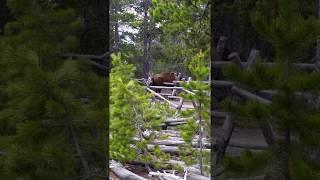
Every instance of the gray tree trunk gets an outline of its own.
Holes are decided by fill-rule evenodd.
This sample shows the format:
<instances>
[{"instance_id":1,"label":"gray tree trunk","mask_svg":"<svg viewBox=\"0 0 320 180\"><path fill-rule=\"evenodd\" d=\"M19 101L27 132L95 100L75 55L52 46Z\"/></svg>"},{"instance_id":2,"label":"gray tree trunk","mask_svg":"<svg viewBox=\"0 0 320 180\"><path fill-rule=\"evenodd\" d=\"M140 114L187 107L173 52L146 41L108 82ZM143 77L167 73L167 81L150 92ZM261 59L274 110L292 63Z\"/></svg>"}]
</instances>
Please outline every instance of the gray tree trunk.
<instances>
[{"instance_id":1,"label":"gray tree trunk","mask_svg":"<svg viewBox=\"0 0 320 180\"><path fill-rule=\"evenodd\" d=\"M278 134L280 135L279 136L276 142L275 147L276 155L275 155L273 164L271 169L268 173L267 175L267 179L284 180L289 180L291 179L289 169L290 141L291 143L290 134L290 127L288 126Z\"/></svg>"},{"instance_id":2,"label":"gray tree trunk","mask_svg":"<svg viewBox=\"0 0 320 180\"><path fill-rule=\"evenodd\" d=\"M120 6L119 2L118 2L115 0L112 3L113 16L115 16L116 17L114 23L114 40L113 47L114 51L118 51L120 47L120 39L119 26L119 22L118 15L121 7Z\"/></svg>"},{"instance_id":3,"label":"gray tree trunk","mask_svg":"<svg viewBox=\"0 0 320 180\"><path fill-rule=\"evenodd\" d=\"M145 0L143 1L144 17L143 36L143 69L144 77L148 77L148 76L150 69L149 54L148 47L149 37L148 32L149 34L148 25L148 10L150 5L150 1L149 0Z\"/></svg>"}]
</instances>

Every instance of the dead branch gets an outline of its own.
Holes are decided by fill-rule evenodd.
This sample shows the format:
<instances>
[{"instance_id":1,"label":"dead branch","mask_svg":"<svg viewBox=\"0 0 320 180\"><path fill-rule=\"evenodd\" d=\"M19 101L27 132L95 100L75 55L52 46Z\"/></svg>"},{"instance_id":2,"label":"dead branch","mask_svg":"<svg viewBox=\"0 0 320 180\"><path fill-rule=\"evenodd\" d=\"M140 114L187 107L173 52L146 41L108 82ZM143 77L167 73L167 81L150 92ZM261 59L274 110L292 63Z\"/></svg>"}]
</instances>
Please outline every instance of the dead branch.
<instances>
[{"instance_id":1,"label":"dead branch","mask_svg":"<svg viewBox=\"0 0 320 180\"><path fill-rule=\"evenodd\" d=\"M106 51L108 52L106 52L101 55L94 55L82 54L72 53L68 53L62 54L62 57L69 58L82 58L93 59L102 60L107 57L108 54L109 56L110 52Z\"/></svg>"}]
</instances>

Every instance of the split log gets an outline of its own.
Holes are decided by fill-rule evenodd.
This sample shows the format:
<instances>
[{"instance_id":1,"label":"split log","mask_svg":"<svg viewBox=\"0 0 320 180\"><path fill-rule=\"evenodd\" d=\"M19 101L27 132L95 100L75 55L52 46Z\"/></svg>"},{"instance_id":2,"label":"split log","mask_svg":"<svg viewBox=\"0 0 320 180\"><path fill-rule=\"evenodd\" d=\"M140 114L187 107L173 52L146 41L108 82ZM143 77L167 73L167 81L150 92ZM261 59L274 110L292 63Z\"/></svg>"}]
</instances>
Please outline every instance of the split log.
<instances>
[{"instance_id":1,"label":"split log","mask_svg":"<svg viewBox=\"0 0 320 180\"><path fill-rule=\"evenodd\" d=\"M111 161L110 164L110 168L112 172L116 174L119 178L129 180L148 180L144 178L135 174L132 172L124 168L120 163L113 161Z\"/></svg>"}]
</instances>

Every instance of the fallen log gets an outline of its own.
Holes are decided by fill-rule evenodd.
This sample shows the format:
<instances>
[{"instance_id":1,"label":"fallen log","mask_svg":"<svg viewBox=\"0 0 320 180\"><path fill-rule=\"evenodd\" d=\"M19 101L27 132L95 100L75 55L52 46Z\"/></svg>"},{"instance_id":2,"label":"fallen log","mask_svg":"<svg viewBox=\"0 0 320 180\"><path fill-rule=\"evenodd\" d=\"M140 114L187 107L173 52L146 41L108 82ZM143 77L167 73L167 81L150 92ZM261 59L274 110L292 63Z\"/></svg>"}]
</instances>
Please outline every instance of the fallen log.
<instances>
[{"instance_id":1,"label":"fallen log","mask_svg":"<svg viewBox=\"0 0 320 180\"><path fill-rule=\"evenodd\" d=\"M162 179L165 180L186 180L187 172L185 172L184 178L178 177L180 176L175 175L175 171L173 171L173 174L168 173L165 171L162 173L158 171L159 172L149 172L149 176L155 176L162 180Z\"/></svg>"},{"instance_id":2,"label":"fallen log","mask_svg":"<svg viewBox=\"0 0 320 180\"><path fill-rule=\"evenodd\" d=\"M112 161L108 162L110 163L110 167L109 167L113 173L115 173L119 178L129 180L148 180L144 178L135 174L132 172L124 168L121 164L117 162L112 160Z\"/></svg>"},{"instance_id":3,"label":"fallen log","mask_svg":"<svg viewBox=\"0 0 320 180\"><path fill-rule=\"evenodd\" d=\"M233 85L234 84L230 81L215 80L214 80L210 83L212 83L214 87L230 87L230 89Z\"/></svg>"},{"instance_id":4,"label":"fallen log","mask_svg":"<svg viewBox=\"0 0 320 180\"><path fill-rule=\"evenodd\" d=\"M235 147L228 146L226 150L226 154L230 155L228 156L238 157L246 150L249 148ZM162 151L166 153L178 155L179 153L179 148L177 146L173 146L159 145L159 147ZM264 151L261 149L249 149L251 152L256 153L260 153ZM149 144L147 146L148 150L152 150L153 149L155 145ZM211 150L212 149L206 148L202 150L205 152L210 154ZM193 148L193 150L198 151L199 151L199 148Z\"/></svg>"},{"instance_id":5,"label":"fallen log","mask_svg":"<svg viewBox=\"0 0 320 180\"><path fill-rule=\"evenodd\" d=\"M317 66L316 64L300 63L293 63L294 66L308 71L313 71L317 70ZM229 61L217 61L213 63L214 67L222 68L223 67L226 65L234 63L235 62ZM263 65L268 66L273 66L277 65L277 63L269 62L266 62L262 63ZM248 62L241 62L241 67L246 67L248 66Z\"/></svg>"},{"instance_id":6,"label":"fallen log","mask_svg":"<svg viewBox=\"0 0 320 180\"><path fill-rule=\"evenodd\" d=\"M151 89L147 87L146 89L154 95L158 97L166 102L170 105L177 109L179 106L171 102L162 96Z\"/></svg>"},{"instance_id":7,"label":"fallen log","mask_svg":"<svg viewBox=\"0 0 320 180\"><path fill-rule=\"evenodd\" d=\"M162 145L173 146L185 145L186 143L181 139L175 138L177 139L172 140L172 137L170 140L166 139L167 140L155 140L150 142L150 144L158 145ZM209 141L205 141L203 145L203 147L211 148L210 147L210 143L207 142ZM198 143L195 139L192 143L192 146L195 147L199 147L198 144ZM133 138L133 141L136 142L140 141L140 138L135 138L137 137Z\"/></svg>"},{"instance_id":8,"label":"fallen log","mask_svg":"<svg viewBox=\"0 0 320 180\"><path fill-rule=\"evenodd\" d=\"M197 168L197 165L188 166L182 161L172 160L170 160L167 162L173 165L177 165L183 168L183 169L189 171L187 172L191 172L190 174L192 173L193 175L193 179L194 177L203 178L209 178L205 176L201 176L200 173L200 169Z\"/></svg>"},{"instance_id":9,"label":"fallen log","mask_svg":"<svg viewBox=\"0 0 320 180\"><path fill-rule=\"evenodd\" d=\"M176 146L175 146L159 145L159 147L163 152L171 154L175 154L178 155L179 153L179 148ZM150 144L147 145L148 150L152 150L155 146L156 145ZM204 152L209 153L211 152L211 149L206 148L208 149L203 149ZM193 150L199 151L199 148L193 148Z\"/></svg>"},{"instance_id":10,"label":"fallen log","mask_svg":"<svg viewBox=\"0 0 320 180\"><path fill-rule=\"evenodd\" d=\"M272 103L270 100L263 98L259 96L244 89L234 86L231 89L232 92L235 93L239 94L239 95L247 98L248 99L254 100L264 104L269 105Z\"/></svg>"}]
</instances>

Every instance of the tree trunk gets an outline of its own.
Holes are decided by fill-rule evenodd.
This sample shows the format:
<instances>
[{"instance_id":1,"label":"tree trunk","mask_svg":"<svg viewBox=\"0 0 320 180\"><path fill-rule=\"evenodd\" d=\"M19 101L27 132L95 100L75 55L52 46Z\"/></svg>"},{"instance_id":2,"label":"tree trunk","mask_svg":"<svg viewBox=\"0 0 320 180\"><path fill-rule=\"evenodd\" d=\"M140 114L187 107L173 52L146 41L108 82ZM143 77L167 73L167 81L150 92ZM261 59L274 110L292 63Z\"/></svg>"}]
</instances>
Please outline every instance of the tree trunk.
<instances>
[{"instance_id":1,"label":"tree trunk","mask_svg":"<svg viewBox=\"0 0 320 180\"><path fill-rule=\"evenodd\" d=\"M148 26L148 12L149 4L150 4L149 0L145 0L143 1L144 17L143 35L143 69L144 77L147 78L150 70L149 54L148 49L149 36L148 33L149 33Z\"/></svg>"},{"instance_id":2,"label":"tree trunk","mask_svg":"<svg viewBox=\"0 0 320 180\"><path fill-rule=\"evenodd\" d=\"M113 49L116 51L118 51L120 47L120 42L119 25L119 21L118 17L117 17L120 10L120 5L117 1L113 1L112 5L113 15L114 16L116 17L114 23L114 38Z\"/></svg>"},{"instance_id":3,"label":"tree trunk","mask_svg":"<svg viewBox=\"0 0 320 180\"><path fill-rule=\"evenodd\" d=\"M77 2L77 10L80 15L84 20L84 28L80 36L80 44L81 52L89 54L100 54L104 53L108 50L109 42L109 29L108 25L109 19L109 2L105 0L86 0Z\"/></svg>"},{"instance_id":4,"label":"tree trunk","mask_svg":"<svg viewBox=\"0 0 320 180\"><path fill-rule=\"evenodd\" d=\"M268 171L267 179L282 180L290 180L289 165L290 145L290 140L291 142L290 135L290 129L289 125L287 125L282 132L279 133L279 137L276 142L275 147L276 154L275 152L274 162L270 171L269 173Z\"/></svg>"}]
</instances>

